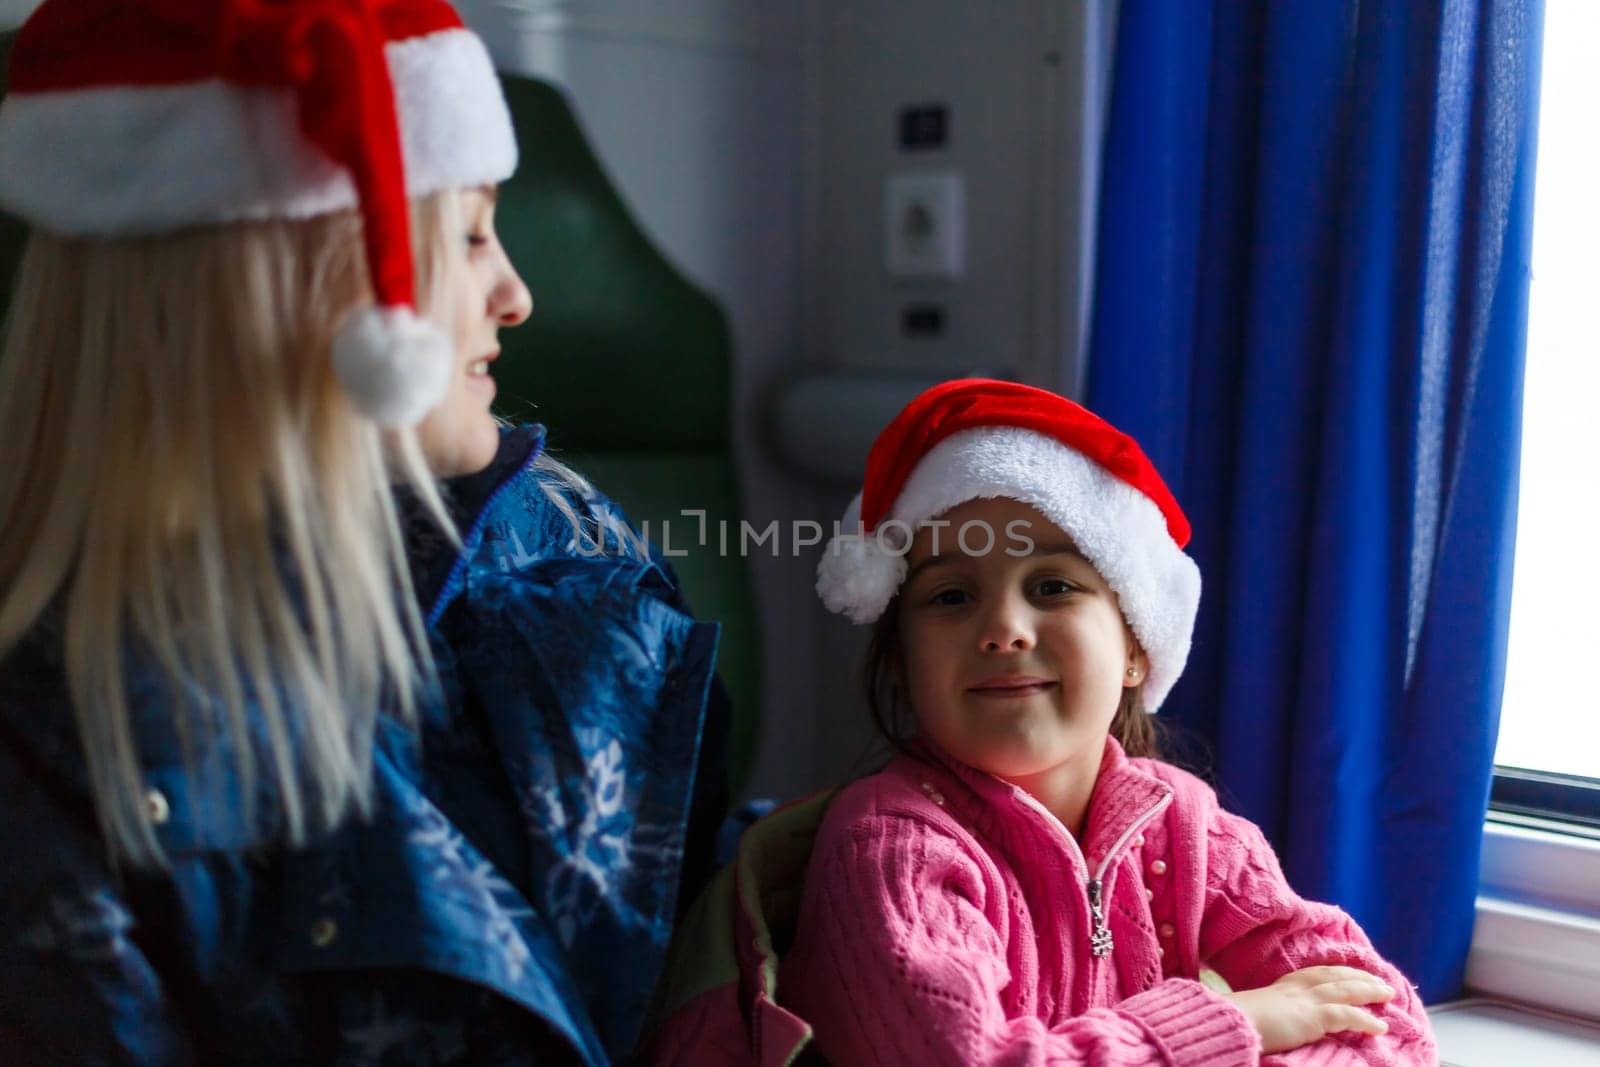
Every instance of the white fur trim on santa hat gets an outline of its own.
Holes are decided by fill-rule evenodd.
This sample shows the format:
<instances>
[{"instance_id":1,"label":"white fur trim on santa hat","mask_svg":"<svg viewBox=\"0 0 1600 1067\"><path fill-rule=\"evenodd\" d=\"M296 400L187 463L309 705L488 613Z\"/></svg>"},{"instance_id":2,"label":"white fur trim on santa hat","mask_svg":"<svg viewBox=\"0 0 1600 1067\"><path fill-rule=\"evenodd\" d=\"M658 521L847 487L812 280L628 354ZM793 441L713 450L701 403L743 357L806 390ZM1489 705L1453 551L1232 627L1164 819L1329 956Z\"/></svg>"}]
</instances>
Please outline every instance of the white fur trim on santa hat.
<instances>
[{"instance_id":1,"label":"white fur trim on santa hat","mask_svg":"<svg viewBox=\"0 0 1600 1067\"><path fill-rule=\"evenodd\" d=\"M303 218L357 206L357 195L349 176L308 142L299 131L294 94L288 89L248 89L214 79L176 86L124 86L8 95L0 107L0 205L34 224L65 235L110 237L157 233L192 225L262 218ZM515 170L517 149L507 107L487 51L475 33L450 29L386 45L399 119L409 195L502 182Z\"/></svg>"},{"instance_id":2,"label":"white fur trim on santa hat","mask_svg":"<svg viewBox=\"0 0 1600 1067\"><path fill-rule=\"evenodd\" d=\"M400 427L414 425L443 399L448 389L454 358L453 346L440 330L407 307L367 307L352 313L341 326L332 346L332 362L337 378L357 409L383 426Z\"/></svg>"},{"instance_id":3,"label":"white fur trim on santa hat","mask_svg":"<svg viewBox=\"0 0 1600 1067\"><path fill-rule=\"evenodd\" d=\"M818 566L817 592L829 609L848 616L855 623L873 622L893 597L906 575L905 549L908 545L889 541L886 530L875 533L860 533L861 494L857 494L847 509L839 533L830 542Z\"/></svg>"},{"instance_id":4,"label":"white fur trim on santa hat","mask_svg":"<svg viewBox=\"0 0 1600 1067\"><path fill-rule=\"evenodd\" d=\"M1007 497L1030 504L1063 530L1118 595L1122 612L1151 661L1143 692L1146 710L1156 711L1180 675L1188 655L1201 586L1198 567L1174 542L1156 502L1080 453L1043 434L1013 427L982 427L952 435L931 449L914 470L883 522L894 520L911 528L973 499ZM819 567L818 591L829 608L862 623L878 619L897 591L906 571L903 555L876 543L873 533L864 534L865 548L841 543L846 536L860 542L858 497L841 528L847 531L830 544Z\"/></svg>"}]
</instances>

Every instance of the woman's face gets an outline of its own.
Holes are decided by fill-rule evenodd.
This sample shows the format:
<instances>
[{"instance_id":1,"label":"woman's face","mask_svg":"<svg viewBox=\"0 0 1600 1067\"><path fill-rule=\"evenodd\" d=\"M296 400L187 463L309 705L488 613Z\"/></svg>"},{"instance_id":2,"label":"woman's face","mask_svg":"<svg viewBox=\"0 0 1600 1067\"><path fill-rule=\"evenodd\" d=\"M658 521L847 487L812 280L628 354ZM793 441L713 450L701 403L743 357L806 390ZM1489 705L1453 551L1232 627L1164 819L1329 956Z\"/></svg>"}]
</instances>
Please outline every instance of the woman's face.
<instances>
[{"instance_id":1,"label":"woman's face","mask_svg":"<svg viewBox=\"0 0 1600 1067\"><path fill-rule=\"evenodd\" d=\"M507 258L494 229L495 189L486 187L466 191L459 196L462 233L450 237L461 240L465 255L447 257L453 277L445 288L449 294L445 306L434 310L436 318L451 325L456 360L446 398L419 423L416 436L435 476L446 477L479 471L492 460L498 447L499 428L489 409L497 390L488 366L499 354L498 330L503 326L514 326L526 320L532 309L531 295Z\"/></svg>"},{"instance_id":2,"label":"woman's face","mask_svg":"<svg viewBox=\"0 0 1600 1067\"><path fill-rule=\"evenodd\" d=\"M936 531L924 526L912 543L899 611L905 687L920 731L960 761L1003 778L1017 780L1068 770L1092 773L1098 768L1108 730L1126 687L1141 681L1148 663L1123 620L1115 593L1062 530L1029 505L999 498L970 501L941 516L951 524ZM974 524L962 545L960 533L967 523Z\"/></svg>"}]
</instances>

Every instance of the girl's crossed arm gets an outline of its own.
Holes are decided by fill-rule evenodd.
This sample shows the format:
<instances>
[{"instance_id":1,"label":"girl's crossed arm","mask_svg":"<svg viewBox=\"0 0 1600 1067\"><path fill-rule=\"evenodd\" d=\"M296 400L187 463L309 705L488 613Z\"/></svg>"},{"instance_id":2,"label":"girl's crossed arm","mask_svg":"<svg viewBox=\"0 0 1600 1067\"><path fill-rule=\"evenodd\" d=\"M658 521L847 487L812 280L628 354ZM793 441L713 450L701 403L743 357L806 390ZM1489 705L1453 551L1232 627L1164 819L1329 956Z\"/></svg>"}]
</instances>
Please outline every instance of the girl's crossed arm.
<instances>
[{"instance_id":1,"label":"girl's crossed arm","mask_svg":"<svg viewBox=\"0 0 1600 1067\"><path fill-rule=\"evenodd\" d=\"M1271 847L1254 823L1213 807L1207 879L1200 928L1200 955L1233 987L1235 1004L1245 1010L1264 1037L1263 1065L1412 1065L1437 1063L1437 1053L1428 1020L1415 990L1398 970L1380 956L1354 921L1337 907L1303 900L1289 886ZM1379 983L1394 992L1387 998Z\"/></svg>"}]
</instances>

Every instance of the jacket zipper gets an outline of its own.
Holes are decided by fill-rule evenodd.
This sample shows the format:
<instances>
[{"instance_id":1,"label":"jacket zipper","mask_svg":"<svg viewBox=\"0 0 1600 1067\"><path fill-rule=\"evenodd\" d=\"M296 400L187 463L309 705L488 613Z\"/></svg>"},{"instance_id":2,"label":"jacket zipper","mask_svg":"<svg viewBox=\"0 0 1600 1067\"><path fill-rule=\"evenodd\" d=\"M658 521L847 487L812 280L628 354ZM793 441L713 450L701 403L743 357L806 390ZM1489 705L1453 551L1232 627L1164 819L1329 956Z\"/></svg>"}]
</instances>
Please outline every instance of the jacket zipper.
<instances>
[{"instance_id":1,"label":"jacket zipper","mask_svg":"<svg viewBox=\"0 0 1600 1067\"><path fill-rule=\"evenodd\" d=\"M1110 955L1114 947L1113 937L1105 916L1103 897L1104 875L1130 838L1166 807L1172 801L1172 793L1165 795L1132 822L1107 852L1094 872L1090 874L1087 862L1076 840L1055 815L1025 791L1019 791L1020 798L1041 815L1044 819L1067 844L1071 852L1079 859L1088 878L1086 887L1092 922L1090 944L1093 957L1102 959Z\"/></svg>"}]
</instances>

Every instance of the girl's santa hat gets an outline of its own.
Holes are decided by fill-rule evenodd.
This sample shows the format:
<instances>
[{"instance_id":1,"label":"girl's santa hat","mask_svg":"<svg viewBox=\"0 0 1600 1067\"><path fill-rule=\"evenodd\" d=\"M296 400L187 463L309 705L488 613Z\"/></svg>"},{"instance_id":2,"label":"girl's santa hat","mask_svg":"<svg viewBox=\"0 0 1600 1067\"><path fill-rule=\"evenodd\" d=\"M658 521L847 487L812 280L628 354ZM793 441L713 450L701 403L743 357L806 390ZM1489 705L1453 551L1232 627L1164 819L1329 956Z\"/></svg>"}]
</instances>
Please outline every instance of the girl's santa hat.
<instances>
[{"instance_id":1,"label":"girl's santa hat","mask_svg":"<svg viewBox=\"0 0 1600 1067\"><path fill-rule=\"evenodd\" d=\"M375 306L358 309L341 328L332 351L336 374L358 409L384 425L412 425L444 397L454 361L452 340L417 314L407 198L502 181L514 171L517 149L507 109L487 51L444 0L47 0L20 29L10 60L10 91L0 107L0 204L36 226L70 237L118 238L163 233L193 226L255 219L307 217L359 207Z\"/></svg>"},{"instance_id":2,"label":"girl's santa hat","mask_svg":"<svg viewBox=\"0 0 1600 1067\"><path fill-rule=\"evenodd\" d=\"M817 589L828 608L863 624L879 618L898 591L906 573L905 557L918 525L973 499L1004 497L1030 504L1066 533L1118 595L1122 613L1150 660L1143 696L1147 710L1157 710L1186 663L1200 592L1199 568L1183 551L1190 535L1189 522L1138 443L1081 406L1042 389L1002 381L963 379L936 385L913 400L878 437L869 453L864 484L819 563Z\"/></svg>"}]
</instances>

